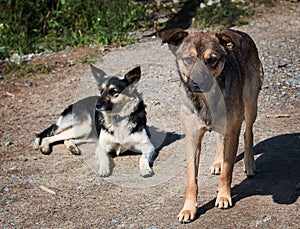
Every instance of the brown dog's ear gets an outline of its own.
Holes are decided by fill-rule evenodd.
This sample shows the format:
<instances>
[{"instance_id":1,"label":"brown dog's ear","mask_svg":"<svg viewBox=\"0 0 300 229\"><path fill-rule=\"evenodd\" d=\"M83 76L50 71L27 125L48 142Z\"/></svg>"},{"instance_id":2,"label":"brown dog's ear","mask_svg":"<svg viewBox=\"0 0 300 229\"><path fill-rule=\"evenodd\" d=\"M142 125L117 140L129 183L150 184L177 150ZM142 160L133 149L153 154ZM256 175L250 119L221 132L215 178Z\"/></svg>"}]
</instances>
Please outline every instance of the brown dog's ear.
<instances>
[{"instance_id":1,"label":"brown dog's ear","mask_svg":"<svg viewBox=\"0 0 300 229\"><path fill-rule=\"evenodd\" d=\"M225 29L218 33L216 33L216 37L218 38L221 45L224 46L227 51L232 52L238 46L239 46L240 41L241 37L241 35L234 30L230 29Z\"/></svg>"},{"instance_id":2,"label":"brown dog's ear","mask_svg":"<svg viewBox=\"0 0 300 229\"><path fill-rule=\"evenodd\" d=\"M188 34L189 33L181 29L176 28L178 29L173 29L166 31L162 33L162 43L168 43L170 49L173 53L177 50L178 46L182 43L183 40Z\"/></svg>"},{"instance_id":3,"label":"brown dog's ear","mask_svg":"<svg viewBox=\"0 0 300 229\"><path fill-rule=\"evenodd\" d=\"M141 76L141 70L140 66L138 66L136 67L127 73L125 74L125 78L127 81L129 85L136 83L140 80Z\"/></svg>"}]
</instances>

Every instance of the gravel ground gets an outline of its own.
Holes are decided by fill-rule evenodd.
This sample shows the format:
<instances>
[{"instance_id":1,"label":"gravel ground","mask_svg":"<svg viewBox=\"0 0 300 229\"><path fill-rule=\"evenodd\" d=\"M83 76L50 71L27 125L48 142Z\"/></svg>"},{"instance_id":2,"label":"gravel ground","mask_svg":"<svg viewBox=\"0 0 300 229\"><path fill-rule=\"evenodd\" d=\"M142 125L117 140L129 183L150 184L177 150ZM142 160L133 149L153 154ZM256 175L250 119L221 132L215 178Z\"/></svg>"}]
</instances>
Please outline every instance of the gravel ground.
<instances>
[{"instance_id":1,"label":"gravel ground","mask_svg":"<svg viewBox=\"0 0 300 229\"><path fill-rule=\"evenodd\" d=\"M98 93L87 64L69 64L71 59L79 59L85 50L73 50L42 57L40 61L49 62L54 61L63 66L48 75L37 75L17 80L13 82L0 81L1 92L0 97L1 122L0 131L0 224L2 228L299 228L300 160L299 142L300 136L299 98L300 94L300 64L299 45L300 23L297 17L300 12L299 3L291 4L284 2L268 13L263 14L249 25L237 28L250 34L257 44L265 72L265 80L259 99L259 112L255 128L255 154L258 172L254 179L246 179L242 169L243 142L241 141L233 177L232 191L234 207L227 210L218 210L214 205L219 177L210 175L208 169L213 160L214 142L214 134L207 134L200 165L199 192L199 218L191 223L184 226L177 221L177 215L183 206L185 190L185 165L183 149L184 132L179 118L180 94L178 88L178 76L175 65L175 60L166 45L162 47L158 38L109 52L98 51L103 58L96 65L109 73L122 73L136 65L141 65L143 73L139 88L143 93L147 106L148 118L153 141L159 152L159 157L154 166L155 176L146 179L139 177L138 156L129 154L114 158L115 168L111 177L102 179L94 172L95 168L90 159L93 154L94 144L82 145L83 156L74 156L67 152L62 145L55 146L52 154L47 156L33 150L32 145L35 133L40 131L54 122L60 112L69 104L80 98Z\"/></svg>"}]
</instances>

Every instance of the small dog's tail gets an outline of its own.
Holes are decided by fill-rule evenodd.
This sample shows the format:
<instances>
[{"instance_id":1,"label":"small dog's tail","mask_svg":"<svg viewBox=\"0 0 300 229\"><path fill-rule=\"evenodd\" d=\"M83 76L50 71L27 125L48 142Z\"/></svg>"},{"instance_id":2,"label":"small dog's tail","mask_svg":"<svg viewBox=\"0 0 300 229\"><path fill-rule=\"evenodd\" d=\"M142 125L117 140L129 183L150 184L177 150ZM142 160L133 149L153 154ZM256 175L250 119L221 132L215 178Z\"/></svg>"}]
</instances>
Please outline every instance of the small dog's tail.
<instances>
[{"instance_id":1,"label":"small dog's tail","mask_svg":"<svg viewBox=\"0 0 300 229\"><path fill-rule=\"evenodd\" d=\"M40 133L36 135L36 138L34 142L34 149L38 149L40 145L43 138L53 136L58 128L58 125L54 124L52 125Z\"/></svg>"}]
</instances>

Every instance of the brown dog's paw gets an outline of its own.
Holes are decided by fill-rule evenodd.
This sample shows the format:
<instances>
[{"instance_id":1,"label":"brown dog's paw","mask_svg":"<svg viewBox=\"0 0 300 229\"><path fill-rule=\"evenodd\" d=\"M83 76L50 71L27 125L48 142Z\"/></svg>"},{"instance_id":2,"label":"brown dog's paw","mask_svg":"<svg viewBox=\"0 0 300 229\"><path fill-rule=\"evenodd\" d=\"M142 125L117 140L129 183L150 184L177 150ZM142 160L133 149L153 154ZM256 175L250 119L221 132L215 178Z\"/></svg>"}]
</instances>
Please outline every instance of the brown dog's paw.
<instances>
[{"instance_id":1,"label":"brown dog's paw","mask_svg":"<svg viewBox=\"0 0 300 229\"><path fill-rule=\"evenodd\" d=\"M221 194L220 191L217 196L216 203L215 201L215 206L221 209L226 209L232 206L232 201L230 193L228 194L229 193L225 193Z\"/></svg>"},{"instance_id":2,"label":"brown dog's paw","mask_svg":"<svg viewBox=\"0 0 300 229\"><path fill-rule=\"evenodd\" d=\"M196 218L197 209L196 207L192 209L185 209L184 207L178 215L178 218L179 222L184 223L188 223L192 221Z\"/></svg>"},{"instance_id":3,"label":"brown dog's paw","mask_svg":"<svg viewBox=\"0 0 300 229\"><path fill-rule=\"evenodd\" d=\"M210 169L211 174L215 175L219 175L221 172L221 163L213 163Z\"/></svg>"},{"instance_id":4,"label":"brown dog's paw","mask_svg":"<svg viewBox=\"0 0 300 229\"><path fill-rule=\"evenodd\" d=\"M244 172L246 173L247 177L253 177L255 174L256 169L255 162L254 160L250 160L248 161L244 159Z\"/></svg>"}]
</instances>

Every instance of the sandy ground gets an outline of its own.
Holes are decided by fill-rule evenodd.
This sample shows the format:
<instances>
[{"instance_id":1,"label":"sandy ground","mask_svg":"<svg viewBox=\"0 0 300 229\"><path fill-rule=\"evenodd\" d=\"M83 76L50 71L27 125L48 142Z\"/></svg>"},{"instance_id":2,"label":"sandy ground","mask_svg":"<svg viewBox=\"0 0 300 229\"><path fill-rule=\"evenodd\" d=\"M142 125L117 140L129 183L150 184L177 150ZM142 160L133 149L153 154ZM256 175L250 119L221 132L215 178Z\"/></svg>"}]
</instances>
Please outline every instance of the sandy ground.
<instances>
[{"instance_id":1,"label":"sandy ground","mask_svg":"<svg viewBox=\"0 0 300 229\"><path fill-rule=\"evenodd\" d=\"M154 166L155 176L148 178L140 178L138 165L139 155L127 154L114 158L115 166L112 176L104 179L96 175L94 165L91 161L95 144L81 144L82 156L74 156L61 145L54 146L52 155L43 155L33 149L34 134L49 126L54 121L67 105L85 96L97 94L97 87L92 78L88 64L82 64L77 60L88 50L78 49L45 56L37 61L54 63L59 66L51 74L30 76L10 82L0 81L0 108L1 112L0 135L0 223L2 228L300 228L299 206L300 182L300 139L299 90L300 68L299 37L300 33L299 12L299 3L293 4L285 3L256 19L249 25L237 28L250 34L256 42L265 71L265 81L259 100L259 112L255 128L255 155L257 167L257 175L251 179L247 179L242 169L243 147L242 135L233 177L232 192L234 206L227 210L221 210L214 207L219 177L210 175L209 169L214 157L214 134L207 133L201 158L199 177L199 216L193 223L182 225L177 220L177 215L183 206L185 191L185 161L183 147L184 131L179 117L180 97L178 75L175 65L175 59L166 46L161 46L160 41L155 39L107 52L99 51L99 60L96 65L109 73L123 73L137 65L141 65L143 74L139 87L147 104L148 122L159 157ZM284 118L272 118L273 116L284 115Z\"/></svg>"}]
</instances>

